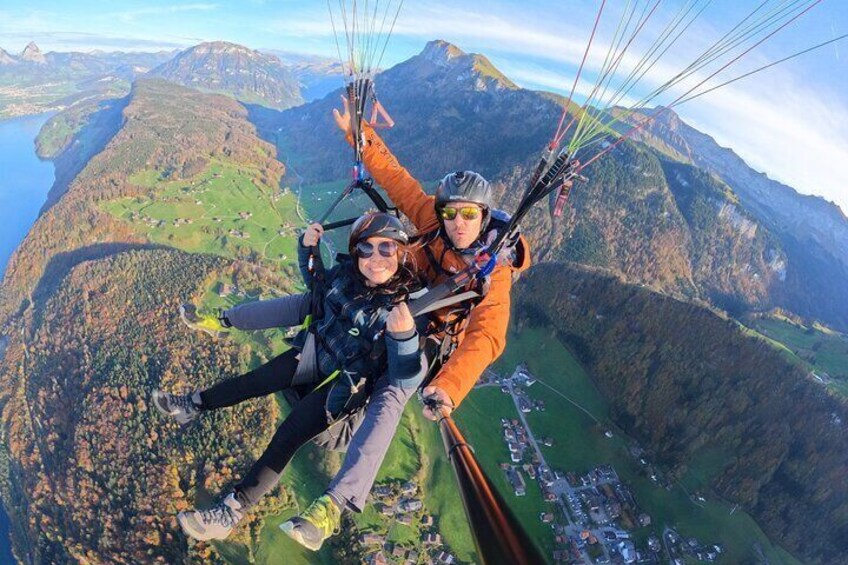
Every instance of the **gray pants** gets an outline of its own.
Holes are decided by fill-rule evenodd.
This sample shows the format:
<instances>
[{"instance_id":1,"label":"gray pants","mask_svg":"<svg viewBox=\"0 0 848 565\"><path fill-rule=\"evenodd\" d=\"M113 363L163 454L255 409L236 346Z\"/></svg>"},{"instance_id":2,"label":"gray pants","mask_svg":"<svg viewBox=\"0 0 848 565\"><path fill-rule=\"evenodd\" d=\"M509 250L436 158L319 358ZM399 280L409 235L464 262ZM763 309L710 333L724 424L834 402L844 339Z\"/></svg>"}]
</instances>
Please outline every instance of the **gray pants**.
<instances>
[{"instance_id":1,"label":"gray pants","mask_svg":"<svg viewBox=\"0 0 848 565\"><path fill-rule=\"evenodd\" d=\"M416 391L420 382L416 379L412 382L404 382L403 387L387 378L382 378L376 383L366 410L365 417L349 443L343 465L328 487L327 492L337 500L347 501L348 508L358 512L362 511L381 465L401 419L406 404Z\"/></svg>"}]
</instances>

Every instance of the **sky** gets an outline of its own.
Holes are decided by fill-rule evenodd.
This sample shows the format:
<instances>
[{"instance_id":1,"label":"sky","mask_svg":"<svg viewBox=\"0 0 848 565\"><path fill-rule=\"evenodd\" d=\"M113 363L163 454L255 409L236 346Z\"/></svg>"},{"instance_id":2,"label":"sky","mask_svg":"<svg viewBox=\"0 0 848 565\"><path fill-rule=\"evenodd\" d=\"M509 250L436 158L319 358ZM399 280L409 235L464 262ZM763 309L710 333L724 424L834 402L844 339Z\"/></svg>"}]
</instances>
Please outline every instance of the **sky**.
<instances>
[{"instance_id":1,"label":"sky","mask_svg":"<svg viewBox=\"0 0 848 565\"><path fill-rule=\"evenodd\" d=\"M799 57L674 108L686 122L715 138L720 145L732 148L753 167L805 194L818 194L848 212L848 38ZM44 51L134 50L181 49L203 41L227 40L260 50L273 49L338 58L327 2L319 0L162 1L120 0L4 0L0 6L0 47L15 54L32 40ZM519 86L569 94L602 0L405 0L381 64L385 69L418 53L430 39L444 39L469 52L482 53ZM638 56L689 1L704 11L648 73L622 103L629 103L674 75L763 0L657 0L657 7L622 60L619 73L638 62ZM809 11L701 87L716 84L848 32L848 1L822 0ZM590 92L628 0L607 0L576 94L580 102ZM720 61L694 75L687 84L692 87L718 69ZM810 0L767 0L766 8L803 4ZM686 86L650 103L668 103L686 90ZM396 6L400 0L370 0L371 7ZM631 0L641 9L652 10L655 0ZM339 25L339 0L331 0ZM725 56L722 61L730 61L740 49Z\"/></svg>"}]
</instances>

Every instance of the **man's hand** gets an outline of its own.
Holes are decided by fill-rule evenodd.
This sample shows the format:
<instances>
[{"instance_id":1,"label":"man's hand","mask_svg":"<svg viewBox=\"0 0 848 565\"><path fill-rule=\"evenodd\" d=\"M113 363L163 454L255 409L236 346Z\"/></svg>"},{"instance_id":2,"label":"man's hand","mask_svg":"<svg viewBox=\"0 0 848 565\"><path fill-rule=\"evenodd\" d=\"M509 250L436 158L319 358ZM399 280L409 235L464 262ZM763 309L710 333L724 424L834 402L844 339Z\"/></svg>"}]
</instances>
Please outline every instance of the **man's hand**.
<instances>
[{"instance_id":1,"label":"man's hand","mask_svg":"<svg viewBox=\"0 0 848 565\"><path fill-rule=\"evenodd\" d=\"M421 394L425 400L435 400L440 404L440 408L434 411L426 403L423 409L423 413L425 417L433 421L438 421L446 412L448 416L453 410L453 402L448 394L439 387L430 385L424 388Z\"/></svg>"},{"instance_id":2,"label":"man's hand","mask_svg":"<svg viewBox=\"0 0 848 565\"><path fill-rule=\"evenodd\" d=\"M313 223L308 227L304 233L302 243L303 247L313 247L318 245L325 229L318 223Z\"/></svg>"},{"instance_id":3,"label":"man's hand","mask_svg":"<svg viewBox=\"0 0 848 565\"><path fill-rule=\"evenodd\" d=\"M342 95L343 109L343 113L340 113L338 109L333 109L333 115L336 123L340 130L344 132L346 136L351 134L351 117L350 113L349 102L346 96Z\"/></svg>"},{"instance_id":4,"label":"man's hand","mask_svg":"<svg viewBox=\"0 0 848 565\"><path fill-rule=\"evenodd\" d=\"M386 320L386 330L391 334L401 334L412 330L416 327L414 321L406 302L403 302L393 307Z\"/></svg>"}]
</instances>

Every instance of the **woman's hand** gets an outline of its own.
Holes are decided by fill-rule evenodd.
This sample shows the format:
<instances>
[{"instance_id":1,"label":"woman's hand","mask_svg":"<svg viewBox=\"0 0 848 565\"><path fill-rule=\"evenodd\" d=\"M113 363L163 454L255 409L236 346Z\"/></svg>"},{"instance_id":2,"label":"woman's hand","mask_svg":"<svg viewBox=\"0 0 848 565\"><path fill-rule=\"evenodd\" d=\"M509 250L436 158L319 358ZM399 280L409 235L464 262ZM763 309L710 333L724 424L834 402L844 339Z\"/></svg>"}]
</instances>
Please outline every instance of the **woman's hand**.
<instances>
[{"instance_id":1,"label":"woman's hand","mask_svg":"<svg viewBox=\"0 0 848 565\"><path fill-rule=\"evenodd\" d=\"M392 308L387 318L386 325L387 331L391 334L401 334L415 329L414 320L406 302L402 302Z\"/></svg>"},{"instance_id":2,"label":"woman's hand","mask_svg":"<svg viewBox=\"0 0 848 565\"><path fill-rule=\"evenodd\" d=\"M325 229L318 223L313 223L308 227L304 233L302 243L303 247L313 247L318 245Z\"/></svg>"},{"instance_id":3,"label":"woman's hand","mask_svg":"<svg viewBox=\"0 0 848 565\"><path fill-rule=\"evenodd\" d=\"M346 96L342 95L343 109L343 113L340 113L338 109L333 109L333 115L336 123L340 130L344 132L346 136L351 134L351 120L349 102Z\"/></svg>"}]
</instances>

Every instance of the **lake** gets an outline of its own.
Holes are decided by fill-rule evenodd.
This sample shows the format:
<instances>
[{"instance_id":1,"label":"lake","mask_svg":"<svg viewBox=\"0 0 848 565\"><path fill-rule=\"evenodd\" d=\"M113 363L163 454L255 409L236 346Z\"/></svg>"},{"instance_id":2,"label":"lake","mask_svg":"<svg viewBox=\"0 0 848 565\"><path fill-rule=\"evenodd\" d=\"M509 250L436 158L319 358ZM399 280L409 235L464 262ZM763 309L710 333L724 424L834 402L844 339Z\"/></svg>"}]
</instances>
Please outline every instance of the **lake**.
<instances>
[{"instance_id":1,"label":"lake","mask_svg":"<svg viewBox=\"0 0 848 565\"><path fill-rule=\"evenodd\" d=\"M50 116L44 114L36 116L31 116L0 121L0 274L4 273L9 257L24 238L35 220L41 207L44 203L54 180L54 166L52 162L43 162L35 154L34 141L41 127Z\"/></svg>"},{"instance_id":2,"label":"lake","mask_svg":"<svg viewBox=\"0 0 848 565\"><path fill-rule=\"evenodd\" d=\"M35 154L34 141L40 129L50 116L43 114L8 120L0 120L0 278L4 272L10 256L27 234L45 200L54 180L54 167L52 162L43 162ZM9 519L4 509L0 505L0 563L14 563L9 534Z\"/></svg>"}]
</instances>

